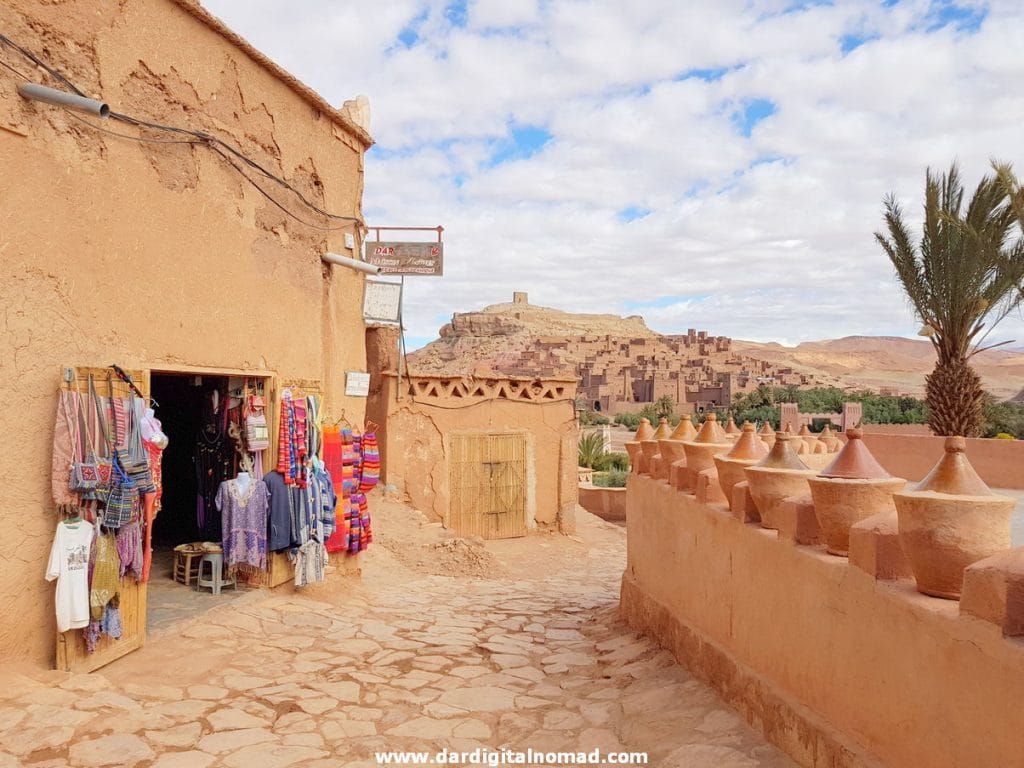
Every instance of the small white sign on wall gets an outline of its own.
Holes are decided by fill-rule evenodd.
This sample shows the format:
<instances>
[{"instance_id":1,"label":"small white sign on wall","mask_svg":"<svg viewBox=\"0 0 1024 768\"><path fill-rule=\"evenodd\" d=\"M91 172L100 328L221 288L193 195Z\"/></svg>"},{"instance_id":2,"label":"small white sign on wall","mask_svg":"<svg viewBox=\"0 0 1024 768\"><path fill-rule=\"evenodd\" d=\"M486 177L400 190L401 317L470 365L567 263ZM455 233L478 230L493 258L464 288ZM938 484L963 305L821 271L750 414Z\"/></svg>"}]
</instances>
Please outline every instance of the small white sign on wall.
<instances>
[{"instance_id":1,"label":"small white sign on wall","mask_svg":"<svg viewBox=\"0 0 1024 768\"><path fill-rule=\"evenodd\" d=\"M398 283L383 282L367 280L365 286L363 314L366 321L398 323L401 316L402 285Z\"/></svg>"},{"instance_id":2,"label":"small white sign on wall","mask_svg":"<svg viewBox=\"0 0 1024 768\"><path fill-rule=\"evenodd\" d=\"M346 387L345 394L349 396L367 397L369 390L370 374L365 372L351 372L346 372Z\"/></svg>"}]
</instances>

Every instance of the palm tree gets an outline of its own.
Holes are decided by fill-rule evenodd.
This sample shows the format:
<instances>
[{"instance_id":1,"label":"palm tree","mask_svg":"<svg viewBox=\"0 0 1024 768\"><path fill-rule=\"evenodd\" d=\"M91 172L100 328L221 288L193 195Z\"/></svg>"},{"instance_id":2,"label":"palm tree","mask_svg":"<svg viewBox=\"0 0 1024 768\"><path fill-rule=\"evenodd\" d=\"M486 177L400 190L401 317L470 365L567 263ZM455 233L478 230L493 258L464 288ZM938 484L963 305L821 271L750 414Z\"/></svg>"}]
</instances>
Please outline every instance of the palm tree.
<instances>
[{"instance_id":1,"label":"palm tree","mask_svg":"<svg viewBox=\"0 0 1024 768\"><path fill-rule=\"evenodd\" d=\"M937 175L926 171L924 221L920 243L915 244L903 219L903 211L892 192L884 200L887 235L876 231L875 237L890 258L906 296L923 324L921 333L929 337L938 356L934 371L926 377L926 400L930 410L929 425L937 435L977 436L981 433L984 390L979 377L970 364L970 358L982 350L985 337L1009 313L1022 302L1021 285L1024 278L1024 243L1013 230L1017 220L1003 184L997 177L984 176L964 211L964 191L955 162L947 174Z\"/></svg>"},{"instance_id":2,"label":"palm tree","mask_svg":"<svg viewBox=\"0 0 1024 768\"><path fill-rule=\"evenodd\" d=\"M663 417L671 420L675 409L675 403L674 398L670 395L662 395L656 400L654 405L655 411L659 420Z\"/></svg>"}]
</instances>

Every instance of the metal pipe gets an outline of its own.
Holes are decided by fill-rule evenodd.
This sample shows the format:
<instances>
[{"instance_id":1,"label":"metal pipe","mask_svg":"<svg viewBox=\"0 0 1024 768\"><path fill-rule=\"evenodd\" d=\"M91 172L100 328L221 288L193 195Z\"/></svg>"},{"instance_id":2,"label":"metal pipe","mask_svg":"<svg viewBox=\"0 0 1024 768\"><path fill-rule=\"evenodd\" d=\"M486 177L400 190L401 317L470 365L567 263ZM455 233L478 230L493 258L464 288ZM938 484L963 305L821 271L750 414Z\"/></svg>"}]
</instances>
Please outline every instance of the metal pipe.
<instances>
[{"instance_id":1,"label":"metal pipe","mask_svg":"<svg viewBox=\"0 0 1024 768\"><path fill-rule=\"evenodd\" d=\"M321 256L322 261L329 263L348 267L364 273L379 275L381 272L381 267L356 259L331 253L326 253Z\"/></svg>"},{"instance_id":2,"label":"metal pipe","mask_svg":"<svg viewBox=\"0 0 1024 768\"><path fill-rule=\"evenodd\" d=\"M25 98L52 104L85 112L104 118L108 117L110 110L106 103L33 83L26 83L18 86L18 93Z\"/></svg>"}]
</instances>

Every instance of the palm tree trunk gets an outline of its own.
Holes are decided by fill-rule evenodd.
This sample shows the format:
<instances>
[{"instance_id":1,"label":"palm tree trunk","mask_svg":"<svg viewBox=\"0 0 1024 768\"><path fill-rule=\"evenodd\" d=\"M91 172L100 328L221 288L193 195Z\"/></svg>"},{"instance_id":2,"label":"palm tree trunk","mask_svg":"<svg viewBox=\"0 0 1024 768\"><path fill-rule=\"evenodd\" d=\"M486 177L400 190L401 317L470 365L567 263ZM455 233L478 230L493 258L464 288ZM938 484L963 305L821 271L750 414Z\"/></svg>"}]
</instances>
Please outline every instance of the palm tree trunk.
<instances>
[{"instance_id":1,"label":"palm tree trunk","mask_svg":"<svg viewBox=\"0 0 1024 768\"><path fill-rule=\"evenodd\" d=\"M966 360L958 358L948 361L940 360L931 374L926 377L926 401L930 412L929 425L936 435L975 437L980 436L983 420L982 408L984 392L980 378Z\"/></svg>"}]
</instances>

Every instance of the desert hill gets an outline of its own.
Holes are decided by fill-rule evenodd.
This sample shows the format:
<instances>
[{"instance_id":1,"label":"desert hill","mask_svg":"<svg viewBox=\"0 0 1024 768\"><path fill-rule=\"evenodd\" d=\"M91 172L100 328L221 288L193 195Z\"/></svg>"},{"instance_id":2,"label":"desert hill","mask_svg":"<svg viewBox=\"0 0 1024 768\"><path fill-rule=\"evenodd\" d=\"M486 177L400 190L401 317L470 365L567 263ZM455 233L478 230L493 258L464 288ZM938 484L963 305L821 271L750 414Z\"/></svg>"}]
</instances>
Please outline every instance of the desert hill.
<instances>
[{"instance_id":1,"label":"desert hill","mask_svg":"<svg viewBox=\"0 0 1024 768\"><path fill-rule=\"evenodd\" d=\"M474 312L453 315L452 321L440 329L440 338L408 356L410 368L415 372L460 375L575 375L581 360L561 342L571 339L606 337L624 345L629 340L644 340L661 354L668 348L680 349L684 335L662 335L649 329L641 316L620 317L608 314L578 314L529 304L522 301L492 305ZM810 386L834 386L892 391L921 397L924 391L924 376L934 367L934 352L929 341L887 336L851 336L838 339L805 342L791 348L778 344L725 339L727 352L717 356L731 361L730 368L741 367L764 372L789 371ZM992 350L978 355L973 361L987 389L1000 398L1024 397L1024 349ZM684 350L690 358L705 356L700 345ZM713 349L705 355L716 357ZM709 337L709 342L722 337Z\"/></svg>"},{"instance_id":2,"label":"desert hill","mask_svg":"<svg viewBox=\"0 0 1024 768\"><path fill-rule=\"evenodd\" d=\"M934 367L935 355L931 342L890 336L851 336L838 339L806 342L793 347L785 347L776 343L767 344L734 340L733 349L749 356L782 364L791 364L805 370L841 379L846 386L857 386L875 389L891 388L905 394L923 395L924 389L924 375ZM1000 398L1010 398L1019 392L1024 376L1024 353L1018 350L990 350L975 356L973 363L987 389Z\"/></svg>"}]
</instances>

